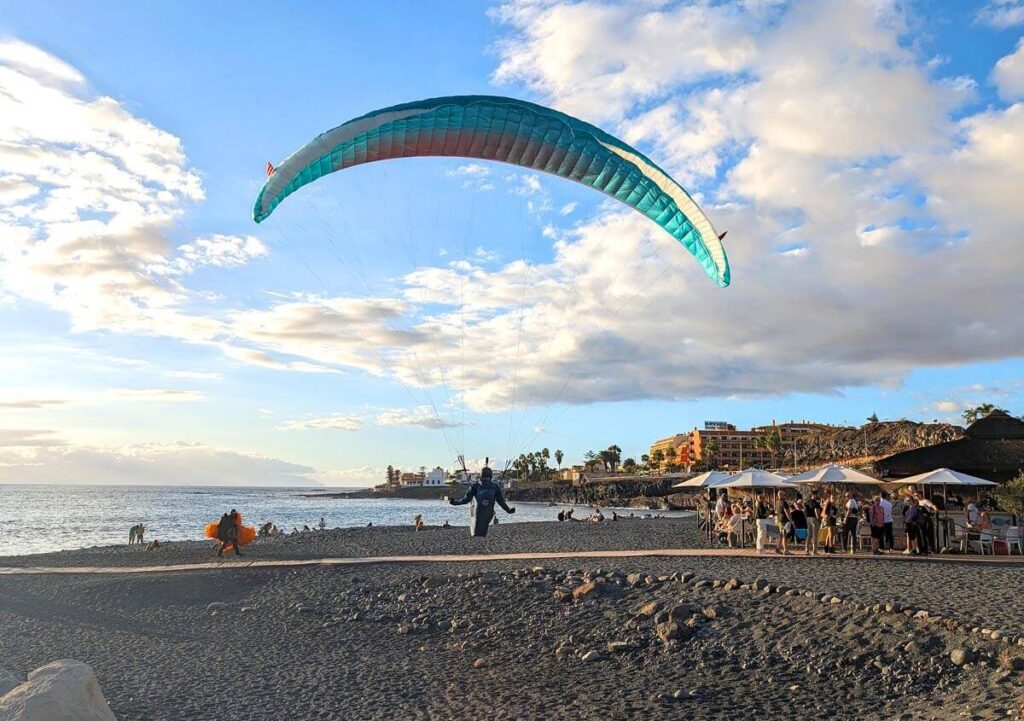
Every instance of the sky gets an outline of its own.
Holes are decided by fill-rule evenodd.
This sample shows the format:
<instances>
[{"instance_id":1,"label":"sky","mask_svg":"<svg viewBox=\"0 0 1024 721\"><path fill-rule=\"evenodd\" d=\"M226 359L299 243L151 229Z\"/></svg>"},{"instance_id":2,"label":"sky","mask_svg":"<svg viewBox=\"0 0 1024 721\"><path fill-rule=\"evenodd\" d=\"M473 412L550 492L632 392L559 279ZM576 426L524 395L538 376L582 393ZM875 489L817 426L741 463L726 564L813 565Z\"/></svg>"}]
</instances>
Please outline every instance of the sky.
<instances>
[{"instance_id":1,"label":"sky","mask_svg":"<svg viewBox=\"0 0 1024 721\"><path fill-rule=\"evenodd\" d=\"M987 402L1024 413L1024 253L1020 246L1024 215L1024 0L934 1L852 0L392 2L373 4L26 2L0 2L0 483L148 483L363 486L383 480L386 465L407 469L502 460L541 447L564 450L566 464L614 443L635 459L657 438L722 419L742 427L792 419L857 425L867 418L957 421L964 408ZM332 175L300 190L259 226L250 215L268 160L276 164L319 133L381 106L457 93L506 95L548 105L598 125L644 152L684 185L727 236L733 284L719 289L685 250L645 217L585 187L511 166L464 159L417 159L371 164Z\"/></svg>"}]
</instances>

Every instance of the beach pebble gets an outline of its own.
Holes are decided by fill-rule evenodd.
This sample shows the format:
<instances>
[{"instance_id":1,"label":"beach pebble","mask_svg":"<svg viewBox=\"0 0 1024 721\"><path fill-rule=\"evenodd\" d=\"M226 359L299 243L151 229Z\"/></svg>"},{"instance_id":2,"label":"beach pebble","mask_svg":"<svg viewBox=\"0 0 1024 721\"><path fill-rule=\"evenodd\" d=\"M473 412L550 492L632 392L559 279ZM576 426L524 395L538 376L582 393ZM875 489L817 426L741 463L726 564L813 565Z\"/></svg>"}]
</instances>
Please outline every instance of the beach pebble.
<instances>
[{"instance_id":1,"label":"beach pebble","mask_svg":"<svg viewBox=\"0 0 1024 721\"><path fill-rule=\"evenodd\" d=\"M485 667L487 663L486 659L481 657L476 659L473 664L473 668L479 669Z\"/></svg>"},{"instance_id":2,"label":"beach pebble","mask_svg":"<svg viewBox=\"0 0 1024 721\"><path fill-rule=\"evenodd\" d=\"M207 605L207 610L212 612L226 610L229 606L228 602L217 601L219 602L213 602Z\"/></svg>"},{"instance_id":3,"label":"beach pebble","mask_svg":"<svg viewBox=\"0 0 1024 721\"><path fill-rule=\"evenodd\" d=\"M612 641L607 643L607 649L609 653L620 653L627 652L633 649L633 644L627 641Z\"/></svg>"},{"instance_id":4,"label":"beach pebble","mask_svg":"<svg viewBox=\"0 0 1024 721\"><path fill-rule=\"evenodd\" d=\"M599 584L594 581L588 581L579 586L572 591L573 598L578 599L595 593L599 591Z\"/></svg>"},{"instance_id":5,"label":"beach pebble","mask_svg":"<svg viewBox=\"0 0 1024 721\"><path fill-rule=\"evenodd\" d=\"M643 605L636 611L635 615L639 616L648 617L653 616L657 613L659 605L657 601L652 601Z\"/></svg>"},{"instance_id":6,"label":"beach pebble","mask_svg":"<svg viewBox=\"0 0 1024 721\"><path fill-rule=\"evenodd\" d=\"M582 662L587 663L594 661L600 660L602 658L602 654L596 650L591 650L582 655L581 660Z\"/></svg>"},{"instance_id":7,"label":"beach pebble","mask_svg":"<svg viewBox=\"0 0 1024 721\"><path fill-rule=\"evenodd\" d=\"M672 694L672 698L678 701L684 701L695 700L698 696L693 692L682 689L678 689Z\"/></svg>"},{"instance_id":8,"label":"beach pebble","mask_svg":"<svg viewBox=\"0 0 1024 721\"><path fill-rule=\"evenodd\" d=\"M972 651L967 649L957 648L950 652L950 659L953 664L957 666L963 666L974 661L976 658L976 654Z\"/></svg>"}]
</instances>

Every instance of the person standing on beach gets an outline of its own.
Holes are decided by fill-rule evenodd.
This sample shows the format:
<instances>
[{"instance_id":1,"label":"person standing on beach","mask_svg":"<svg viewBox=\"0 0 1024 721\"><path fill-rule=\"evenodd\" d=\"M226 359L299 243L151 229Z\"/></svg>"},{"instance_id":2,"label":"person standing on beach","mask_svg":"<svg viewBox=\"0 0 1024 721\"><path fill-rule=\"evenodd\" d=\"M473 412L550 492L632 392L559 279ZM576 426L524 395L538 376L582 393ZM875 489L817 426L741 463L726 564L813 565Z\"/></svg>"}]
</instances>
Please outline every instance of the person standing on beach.
<instances>
[{"instance_id":1,"label":"person standing on beach","mask_svg":"<svg viewBox=\"0 0 1024 721\"><path fill-rule=\"evenodd\" d=\"M790 514L790 506L784 495L781 491L776 495L775 514L775 518L779 533L775 550L775 554L789 555L787 547L787 535L793 532L793 526Z\"/></svg>"},{"instance_id":2,"label":"person standing on beach","mask_svg":"<svg viewBox=\"0 0 1024 721\"><path fill-rule=\"evenodd\" d=\"M139 526L136 524L130 528L129 533L129 545L135 544L138 533Z\"/></svg>"},{"instance_id":3,"label":"person standing on beach","mask_svg":"<svg viewBox=\"0 0 1024 721\"><path fill-rule=\"evenodd\" d=\"M881 505L881 495L876 495L872 500L868 509L868 520L871 528L872 548L873 554L878 555L882 553L880 546L882 545L884 534L884 511Z\"/></svg>"},{"instance_id":4,"label":"person standing on beach","mask_svg":"<svg viewBox=\"0 0 1024 721\"><path fill-rule=\"evenodd\" d=\"M763 494L758 494L754 510L756 529L756 549L758 553L765 553L765 541L768 534L768 517L769 513L767 501Z\"/></svg>"},{"instance_id":5,"label":"person standing on beach","mask_svg":"<svg viewBox=\"0 0 1024 721\"><path fill-rule=\"evenodd\" d=\"M492 469L484 465L481 471L480 481L472 484L463 498L459 499L452 499L448 502L454 506L467 504L474 500L477 502L473 518L474 522L470 530L472 535L478 537L486 537L489 526L494 515L495 503L510 514L515 513L515 508L509 507L504 498L500 486L494 483Z\"/></svg>"},{"instance_id":6,"label":"person standing on beach","mask_svg":"<svg viewBox=\"0 0 1024 721\"><path fill-rule=\"evenodd\" d=\"M851 492L847 491L845 495L846 501L844 508L843 532L844 544L849 555L853 555L855 550L857 531L859 516L859 504Z\"/></svg>"},{"instance_id":7,"label":"person standing on beach","mask_svg":"<svg viewBox=\"0 0 1024 721\"><path fill-rule=\"evenodd\" d=\"M821 505L818 500L817 492L813 491L810 498L805 504L804 508L807 521L808 534L805 544L805 554L816 555L818 548L818 538L820 530L821 514Z\"/></svg>"},{"instance_id":8,"label":"person standing on beach","mask_svg":"<svg viewBox=\"0 0 1024 721\"><path fill-rule=\"evenodd\" d=\"M883 551L890 551L894 550L893 522L893 511L888 492L883 490L880 495L880 500L879 502L883 512L883 536L882 541Z\"/></svg>"},{"instance_id":9,"label":"person standing on beach","mask_svg":"<svg viewBox=\"0 0 1024 721\"><path fill-rule=\"evenodd\" d=\"M145 526L140 522L137 527L137 533L136 542L140 544L144 543Z\"/></svg>"},{"instance_id":10,"label":"person standing on beach","mask_svg":"<svg viewBox=\"0 0 1024 721\"><path fill-rule=\"evenodd\" d=\"M824 549L825 553L835 553L835 539L837 527L837 509L834 501L834 497L831 493L826 496L821 512L821 519L825 532Z\"/></svg>"}]
</instances>

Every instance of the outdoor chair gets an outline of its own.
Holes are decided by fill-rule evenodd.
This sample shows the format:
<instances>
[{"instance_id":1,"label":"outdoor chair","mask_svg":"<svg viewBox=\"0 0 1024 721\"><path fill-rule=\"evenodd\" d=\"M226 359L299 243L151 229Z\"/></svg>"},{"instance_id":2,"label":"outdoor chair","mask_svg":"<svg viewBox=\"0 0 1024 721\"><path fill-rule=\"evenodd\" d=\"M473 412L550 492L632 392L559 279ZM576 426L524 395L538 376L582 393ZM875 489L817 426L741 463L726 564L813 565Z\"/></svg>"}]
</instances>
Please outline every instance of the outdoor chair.
<instances>
[{"instance_id":1,"label":"outdoor chair","mask_svg":"<svg viewBox=\"0 0 1024 721\"><path fill-rule=\"evenodd\" d=\"M1008 552L1012 553L1013 548L1016 547L1019 554L1024 555L1024 548L1022 548L1022 543L1024 543L1024 535L1020 526L1011 526L1006 529L1005 539L1007 546Z\"/></svg>"},{"instance_id":2,"label":"outdoor chair","mask_svg":"<svg viewBox=\"0 0 1024 721\"><path fill-rule=\"evenodd\" d=\"M964 535L964 545L965 553L970 553L973 545L977 545L981 555L986 555L986 547L988 555L994 555L994 549L993 545L994 535L991 531L977 531L965 530Z\"/></svg>"},{"instance_id":3,"label":"outdoor chair","mask_svg":"<svg viewBox=\"0 0 1024 721\"><path fill-rule=\"evenodd\" d=\"M862 521L858 524L856 537L858 549L863 551L865 548L865 543L869 550L872 546L871 525Z\"/></svg>"}]
</instances>

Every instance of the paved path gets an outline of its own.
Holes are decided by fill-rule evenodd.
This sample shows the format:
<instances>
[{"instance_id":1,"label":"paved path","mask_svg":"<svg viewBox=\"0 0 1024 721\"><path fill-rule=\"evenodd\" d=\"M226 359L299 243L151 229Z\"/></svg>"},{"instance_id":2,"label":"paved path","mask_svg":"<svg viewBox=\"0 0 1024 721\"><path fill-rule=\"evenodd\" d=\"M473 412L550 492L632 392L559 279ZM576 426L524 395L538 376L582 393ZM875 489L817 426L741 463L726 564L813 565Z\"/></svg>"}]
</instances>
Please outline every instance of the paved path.
<instances>
[{"instance_id":1,"label":"paved path","mask_svg":"<svg viewBox=\"0 0 1024 721\"><path fill-rule=\"evenodd\" d=\"M420 555L282 560L235 560L220 562L146 566L102 567L0 567L0 575L77 574L120 574L155 573L240 568L244 569L310 566L355 566L376 564L425 563L465 563L499 561L533 561L590 558L596 559L649 558L747 558L776 559L780 562L793 558L808 559L802 554L781 556L770 552L763 554L747 549L656 549L646 550L539 552L496 554L448 555ZM932 555L925 558L906 556L897 553L877 556L868 554L823 554L813 557L818 562L841 562L845 560L896 560L911 563L953 563L1010 567L1024 565L1024 557L957 555Z\"/></svg>"}]
</instances>

